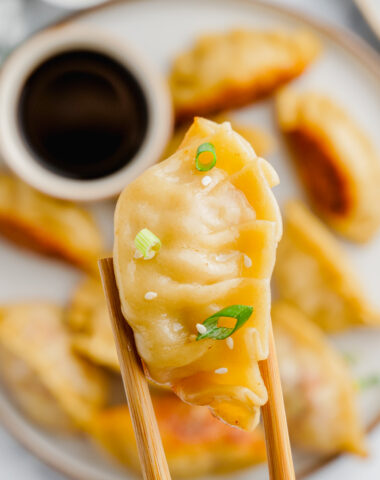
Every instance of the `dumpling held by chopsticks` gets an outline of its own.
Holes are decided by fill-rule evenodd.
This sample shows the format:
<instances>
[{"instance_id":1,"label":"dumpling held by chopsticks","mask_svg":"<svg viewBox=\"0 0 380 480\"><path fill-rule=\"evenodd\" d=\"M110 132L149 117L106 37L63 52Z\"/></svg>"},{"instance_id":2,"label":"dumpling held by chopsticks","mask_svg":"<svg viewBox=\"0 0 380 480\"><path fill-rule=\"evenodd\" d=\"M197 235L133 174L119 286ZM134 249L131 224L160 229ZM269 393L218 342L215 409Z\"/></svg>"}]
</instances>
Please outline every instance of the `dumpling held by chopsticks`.
<instances>
[{"instance_id":1,"label":"dumpling held by chopsticks","mask_svg":"<svg viewBox=\"0 0 380 480\"><path fill-rule=\"evenodd\" d=\"M270 278L274 264L276 247L281 234L281 218L271 187L278 183L278 176L265 160L257 157L249 143L233 131L229 123L218 124L202 119L196 119L176 153L163 162L151 168L125 189L118 202L115 217L114 267L124 315L134 331L138 351L144 362L148 375L156 382L169 385L185 402L209 406L223 421L250 430L258 424L260 406L266 402L267 394L257 363L268 356L267 336L270 317Z\"/></svg>"}]
</instances>

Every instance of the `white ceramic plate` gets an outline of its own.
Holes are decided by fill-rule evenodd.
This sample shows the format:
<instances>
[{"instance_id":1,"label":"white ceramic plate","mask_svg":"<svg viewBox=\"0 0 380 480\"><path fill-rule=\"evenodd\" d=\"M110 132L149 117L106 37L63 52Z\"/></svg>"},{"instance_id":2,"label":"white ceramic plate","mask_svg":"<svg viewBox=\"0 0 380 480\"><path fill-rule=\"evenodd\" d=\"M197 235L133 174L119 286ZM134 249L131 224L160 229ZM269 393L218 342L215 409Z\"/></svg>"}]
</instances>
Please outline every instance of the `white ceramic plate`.
<instances>
[{"instance_id":1,"label":"white ceramic plate","mask_svg":"<svg viewBox=\"0 0 380 480\"><path fill-rule=\"evenodd\" d=\"M380 150L380 138L378 131L380 120L380 68L378 58L363 43L347 35L339 34L288 10L251 0L134 0L111 2L69 18L60 28L75 23L96 26L130 41L155 62L158 68L165 72L175 54L191 42L198 33L235 27L271 28L308 26L319 35L324 45L324 54L307 73L294 83L300 88L307 87L327 92L345 106L369 134ZM4 391L0 391L0 414L4 423L20 441L42 459L58 470L75 479L96 480L125 480L130 475L108 459L84 438L64 438L42 432L30 424L14 407ZM38 298L67 302L78 276L76 272L51 261L22 252L0 241L0 302ZM336 339L337 343L343 351L356 354L359 360L354 373L359 376L380 372L379 348L380 333L364 331L344 334ZM365 247L345 245L372 300L380 307L378 288L380 267L380 236ZM277 152L270 159L281 177L281 184L276 190L277 197L282 205L289 197L302 196L293 172L288 163L281 143ZM274 133L275 129L271 100L267 100L238 111L239 116ZM380 416L380 389L374 387L361 397L361 410L367 427ZM108 234L112 231L112 204L97 204L94 208ZM266 466L234 473L233 478L240 480L267 479ZM296 455L297 471L311 470L321 464L321 458Z\"/></svg>"}]
</instances>

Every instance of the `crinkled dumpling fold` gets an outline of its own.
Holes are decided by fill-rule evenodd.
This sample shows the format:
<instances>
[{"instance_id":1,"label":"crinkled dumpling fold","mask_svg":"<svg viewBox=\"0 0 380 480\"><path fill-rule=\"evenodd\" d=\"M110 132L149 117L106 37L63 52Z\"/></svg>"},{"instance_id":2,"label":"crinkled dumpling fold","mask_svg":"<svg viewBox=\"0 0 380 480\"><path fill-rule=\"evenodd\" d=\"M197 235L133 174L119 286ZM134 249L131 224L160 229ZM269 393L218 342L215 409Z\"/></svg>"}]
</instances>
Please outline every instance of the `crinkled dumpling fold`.
<instances>
[{"instance_id":1,"label":"crinkled dumpling fold","mask_svg":"<svg viewBox=\"0 0 380 480\"><path fill-rule=\"evenodd\" d=\"M280 127L289 142L297 171L314 207L326 222L344 236L352 240L360 242L368 241L380 227L380 157L366 135L349 115L331 99L321 94L306 92L300 93L286 89L277 96L277 114Z\"/></svg>"},{"instance_id":2,"label":"crinkled dumpling fold","mask_svg":"<svg viewBox=\"0 0 380 480\"><path fill-rule=\"evenodd\" d=\"M230 112L227 112L207 118L218 123L221 123L227 121L231 123L233 130L239 134L249 142L258 156L263 157L273 152L276 147L276 142L269 132L263 129L240 120L236 118ZM165 159L173 154L179 147L191 123L190 121L188 122L182 122L175 130L165 149L162 159Z\"/></svg>"},{"instance_id":3,"label":"crinkled dumpling fold","mask_svg":"<svg viewBox=\"0 0 380 480\"><path fill-rule=\"evenodd\" d=\"M177 121L191 119L196 115L209 115L216 112L244 105L273 91L301 74L320 52L320 42L311 31L303 30L287 31L283 30L265 31L240 29L201 36L194 45L175 59L169 78Z\"/></svg>"},{"instance_id":4,"label":"crinkled dumpling fold","mask_svg":"<svg viewBox=\"0 0 380 480\"><path fill-rule=\"evenodd\" d=\"M107 384L101 372L72 353L70 338L63 325L63 311L60 307L47 303L27 303L22 304L8 305L0 307L0 354L1 362L0 375L25 413L32 415L33 419L45 425L56 428L68 426L70 422L83 427L97 410L105 405Z\"/></svg>"},{"instance_id":5,"label":"crinkled dumpling fold","mask_svg":"<svg viewBox=\"0 0 380 480\"><path fill-rule=\"evenodd\" d=\"M365 454L364 432L358 417L354 385L346 364L340 354L335 350L321 330L297 309L284 302L277 302L272 309L273 323L289 429L292 442L300 448L325 454L334 454L338 452L345 451L361 454Z\"/></svg>"},{"instance_id":6,"label":"crinkled dumpling fold","mask_svg":"<svg viewBox=\"0 0 380 480\"><path fill-rule=\"evenodd\" d=\"M284 235L279 246L274 276L276 286L280 297L295 305L317 324L325 330L331 332L343 330L358 325L380 325L380 312L373 307L366 298L361 286L346 254L336 239L317 217L315 217L301 202L293 201L286 206Z\"/></svg>"},{"instance_id":7,"label":"crinkled dumpling fold","mask_svg":"<svg viewBox=\"0 0 380 480\"><path fill-rule=\"evenodd\" d=\"M275 259L275 254L282 227L279 210L270 188L278 182L278 176L266 161L257 157L248 142L233 131L229 123L218 124L197 118L177 152L163 162L151 168L125 189L119 199L115 215L114 265L124 315L134 331L138 350L152 379L161 384L168 384L184 400L190 403L210 406L217 416L229 423L245 429L252 429L259 420L259 407L266 402L267 393L259 372L258 361L266 358L268 353L267 336L270 317L270 279ZM255 309L246 324L232 335L234 346L231 351L226 340L205 339L197 341L197 324L202 324L208 317L226 307L237 304L251 306ZM147 228L162 240L161 250L150 260L136 259L134 239L143 228ZM214 144L217 157L216 166L207 172L199 172L194 165L198 147L204 143ZM146 296L148 292L156 294L155 298L147 301ZM207 175L211 182L205 186L202 182Z\"/></svg>"},{"instance_id":8,"label":"crinkled dumpling fold","mask_svg":"<svg viewBox=\"0 0 380 480\"><path fill-rule=\"evenodd\" d=\"M70 330L73 348L79 353L97 364L111 368L119 372L119 366L110 319L101 283L99 277L94 277L88 276L77 288L71 301L71 304L66 317L66 321Z\"/></svg>"},{"instance_id":9,"label":"crinkled dumpling fold","mask_svg":"<svg viewBox=\"0 0 380 480\"><path fill-rule=\"evenodd\" d=\"M153 403L171 474L176 478L193 478L198 476L235 470L266 461L264 432L259 428L252 432L245 432L226 425L216 419L206 408L191 406L182 402L172 394L161 394L152 396ZM127 406L122 406L105 409L94 416L89 431L98 442L121 462L136 470L140 470L137 448L130 415Z\"/></svg>"}]
</instances>

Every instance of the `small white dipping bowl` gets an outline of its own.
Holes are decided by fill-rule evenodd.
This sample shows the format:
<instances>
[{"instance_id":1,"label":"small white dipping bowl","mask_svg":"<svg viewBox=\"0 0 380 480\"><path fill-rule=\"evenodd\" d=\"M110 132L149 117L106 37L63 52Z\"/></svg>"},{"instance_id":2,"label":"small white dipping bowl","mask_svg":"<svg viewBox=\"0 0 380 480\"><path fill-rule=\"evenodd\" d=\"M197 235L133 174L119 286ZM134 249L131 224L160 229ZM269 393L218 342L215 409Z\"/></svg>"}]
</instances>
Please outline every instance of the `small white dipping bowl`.
<instances>
[{"instance_id":1,"label":"small white dipping bowl","mask_svg":"<svg viewBox=\"0 0 380 480\"><path fill-rule=\"evenodd\" d=\"M173 119L171 97L165 80L142 56L123 40L96 29L85 27L67 27L63 29L53 28L34 36L12 53L3 66L0 77L0 154L8 166L23 180L44 193L61 198L79 201L93 201L117 195L125 186L158 160L164 149L172 131ZM110 57L130 71L140 85L147 101L148 113L148 126L144 141L134 157L122 168L107 176L94 179L74 179L55 173L40 163L24 139L18 116L18 107L25 82L33 71L46 60L60 53L81 48L98 52Z\"/></svg>"}]
</instances>

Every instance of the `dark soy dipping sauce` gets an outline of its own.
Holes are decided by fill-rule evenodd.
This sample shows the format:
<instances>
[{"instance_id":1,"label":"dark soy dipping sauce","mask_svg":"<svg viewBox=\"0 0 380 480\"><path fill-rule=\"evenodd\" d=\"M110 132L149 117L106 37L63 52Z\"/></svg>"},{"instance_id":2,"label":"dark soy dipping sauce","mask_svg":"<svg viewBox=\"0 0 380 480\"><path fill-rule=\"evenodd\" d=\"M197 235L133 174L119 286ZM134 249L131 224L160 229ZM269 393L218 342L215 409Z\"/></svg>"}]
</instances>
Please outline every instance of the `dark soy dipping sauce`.
<instances>
[{"instance_id":1,"label":"dark soy dipping sauce","mask_svg":"<svg viewBox=\"0 0 380 480\"><path fill-rule=\"evenodd\" d=\"M126 165L140 148L146 135L148 124L148 111L146 99L140 86L133 75L116 61L105 55L87 50L76 50L62 53L49 59L35 69L26 82L19 102L19 120L25 141L40 163L52 171L67 177L81 179L93 179L109 175Z\"/></svg>"}]
</instances>

